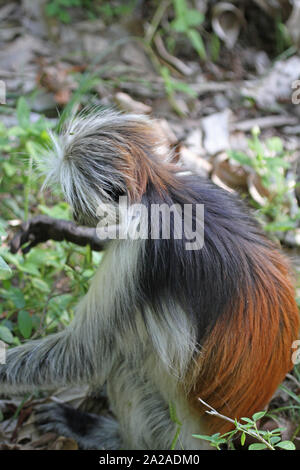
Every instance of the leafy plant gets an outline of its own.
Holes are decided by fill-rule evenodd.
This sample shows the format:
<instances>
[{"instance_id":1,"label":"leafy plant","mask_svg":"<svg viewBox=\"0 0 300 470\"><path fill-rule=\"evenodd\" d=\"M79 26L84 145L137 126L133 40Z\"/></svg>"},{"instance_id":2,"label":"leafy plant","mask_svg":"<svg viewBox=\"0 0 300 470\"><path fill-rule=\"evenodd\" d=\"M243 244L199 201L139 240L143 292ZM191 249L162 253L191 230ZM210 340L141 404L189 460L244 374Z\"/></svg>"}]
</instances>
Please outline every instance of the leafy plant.
<instances>
[{"instance_id":1,"label":"leafy plant","mask_svg":"<svg viewBox=\"0 0 300 470\"><path fill-rule=\"evenodd\" d=\"M173 4L175 16L175 19L172 21L171 26L176 33L181 33L185 35L190 41L192 45L202 60L206 60L207 56L205 46L202 38L197 28L202 25L205 18L203 14L199 10L188 7L186 0L173 0Z\"/></svg>"},{"instance_id":2,"label":"leafy plant","mask_svg":"<svg viewBox=\"0 0 300 470\"><path fill-rule=\"evenodd\" d=\"M71 16L68 9L76 7L79 8L85 8L90 11L92 10L92 0L51 0L47 2L45 8L46 14L51 17L55 17L63 23L71 23Z\"/></svg>"},{"instance_id":3,"label":"leafy plant","mask_svg":"<svg viewBox=\"0 0 300 470\"><path fill-rule=\"evenodd\" d=\"M51 17L56 17L60 21L67 24L71 22L72 18L68 9L75 8L79 8L91 19L95 19L99 14L107 20L122 16L130 13L135 4L135 0L130 1L125 3L121 2L115 5L110 2L105 1L96 3L91 0L49 0L46 5L45 10L47 15Z\"/></svg>"},{"instance_id":4,"label":"leafy plant","mask_svg":"<svg viewBox=\"0 0 300 470\"><path fill-rule=\"evenodd\" d=\"M101 253L92 253L88 247L77 247L66 242L62 243L47 242L47 249L40 246L33 248L27 255L10 253L6 242L7 220L18 219L22 221L36 212L66 219L70 217L69 205L52 195L52 199L47 198L47 205L43 196L39 191L41 183L38 175L32 170L50 143L48 130L54 125L43 117L32 122L30 108L25 98L21 97L18 101L16 107L17 124L9 129L0 123L0 165L3 175L0 191L2 213L0 223L0 339L8 344L19 344L22 340L46 334L69 323L73 315L73 310L79 299L87 290L89 280L101 258Z\"/></svg>"},{"instance_id":5,"label":"leafy plant","mask_svg":"<svg viewBox=\"0 0 300 470\"><path fill-rule=\"evenodd\" d=\"M136 3L136 0L130 0L126 2L120 2L120 4L115 4L115 5L110 2L105 1L96 7L97 11L102 15L103 15L106 20L111 20L117 17L121 17L129 14L133 9Z\"/></svg>"},{"instance_id":6,"label":"leafy plant","mask_svg":"<svg viewBox=\"0 0 300 470\"><path fill-rule=\"evenodd\" d=\"M276 50L277 54L282 54L292 46L292 41L288 31L288 29L282 20L280 16L274 19L275 23L275 38Z\"/></svg>"},{"instance_id":7,"label":"leafy plant","mask_svg":"<svg viewBox=\"0 0 300 470\"><path fill-rule=\"evenodd\" d=\"M30 121L30 109L25 98L21 97L17 103L16 110L16 114L19 124L6 130L5 126L0 124L0 162L4 175L1 185L1 193L11 192L12 182L14 187L23 187L23 192L22 196L19 194L13 195L9 198L4 198L2 202L3 215L7 215L7 218L19 217L23 220L28 217L30 198L30 193L32 189L38 189L38 184L37 179L33 184L32 177L33 162L37 162L38 155L49 145L50 141L48 130L52 126L45 118L41 117L35 122Z\"/></svg>"},{"instance_id":8,"label":"leafy plant","mask_svg":"<svg viewBox=\"0 0 300 470\"><path fill-rule=\"evenodd\" d=\"M9 266L1 256L0 257L0 280L9 278L12 276L12 272L10 267ZM6 233L3 227L3 224L0 223L0 242L1 240L1 239L6 237ZM0 246L1 248L1 243Z\"/></svg>"},{"instance_id":9,"label":"leafy plant","mask_svg":"<svg viewBox=\"0 0 300 470\"><path fill-rule=\"evenodd\" d=\"M300 220L300 210L298 209L292 213L290 209L292 205L292 192L293 188L286 177L286 171L290 168L290 164L287 160L288 153L284 150L282 140L278 137L274 137L267 139L264 143L259 139L260 131L256 126L252 131L252 138L248 140L249 154L237 151L229 151L228 154L230 158L251 169L258 175L262 185L270 195L265 197L263 204L258 204L256 200L252 202L259 206L260 214L269 218L263 229L271 231L283 232L295 228Z\"/></svg>"},{"instance_id":10,"label":"leafy plant","mask_svg":"<svg viewBox=\"0 0 300 470\"><path fill-rule=\"evenodd\" d=\"M213 408L203 401L199 400L210 410L207 413L225 420L234 425L234 429L224 434L217 433L210 436L208 435L193 435L195 438L204 440L209 442L211 446L221 451L222 445L227 444L233 448L234 448L233 441L232 443L233 438L239 436L241 445L244 446L246 442L246 437L247 435L260 441L249 445L248 450L276 450L276 448L287 450L295 450L296 448L293 442L286 440L282 441L281 436L281 432L285 430L279 427L272 430L262 430L258 429L257 422L265 416L266 412L264 411L256 413L250 418L243 417L238 421L227 417L219 413Z\"/></svg>"},{"instance_id":11,"label":"leafy plant","mask_svg":"<svg viewBox=\"0 0 300 470\"><path fill-rule=\"evenodd\" d=\"M192 97L197 96L193 89L183 82L174 80L171 76L169 69L163 65L160 70L162 77L164 81L165 89L168 99L171 105L178 115L184 116L184 114L180 108L176 101L176 96L175 98L176 91L181 91Z\"/></svg>"},{"instance_id":12,"label":"leafy plant","mask_svg":"<svg viewBox=\"0 0 300 470\"><path fill-rule=\"evenodd\" d=\"M171 448L171 450L174 450L179 439L180 434L182 426L182 424L180 420L178 418L176 412L175 406L173 402L170 402L169 405L169 409L171 421L175 424L176 424L176 429L174 437L172 441Z\"/></svg>"}]
</instances>

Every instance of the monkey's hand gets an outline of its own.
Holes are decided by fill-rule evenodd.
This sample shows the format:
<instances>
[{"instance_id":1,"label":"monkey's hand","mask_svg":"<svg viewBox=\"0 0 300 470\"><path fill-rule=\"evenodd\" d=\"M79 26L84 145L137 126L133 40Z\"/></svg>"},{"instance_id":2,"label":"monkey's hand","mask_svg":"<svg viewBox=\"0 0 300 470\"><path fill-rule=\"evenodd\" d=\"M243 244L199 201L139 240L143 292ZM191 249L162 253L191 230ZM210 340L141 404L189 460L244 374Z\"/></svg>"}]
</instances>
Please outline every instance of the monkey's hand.
<instances>
[{"instance_id":1,"label":"monkey's hand","mask_svg":"<svg viewBox=\"0 0 300 470\"><path fill-rule=\"evenodd\" d=\"M19 230L11 241L10 244L10 249L12 253L16 253L21 247L29 242L29 244L21 249L24 254L30 251L30 249L38 244L46 241L52 238L52 231L57 221L57 220L50 217L44 215L40 215L22 223Z\"/></svg>"},{"instance_id":2,"label":"monkey's hand","mask_svg":"<svg viewBox=\"0 0 300 470\"><path fill-rule=\"evenodd\" d=\"M21 228L10 242L10 250L15 254L22 246L22 251L25 254L29 252L31 248L50 239L57 241L67 240L81 246L90 245L93 250L100 251L104 249L104 243L98 239L95 228L93 228L78 226L73 222L60 219L56 219L45 215L39 215L21 224Z\"/></svg>"},{"instance_id":3,"label":"monkey's hand","mask_svg":"<svg viewBox=\"0 0 300 470\"><path fill-rule=\"evenodd\" d=\"M64 383L63 377L66 373L64 362L68 362L65 358L65 343L68 339L65 330L40 340L29 341L22 345L9 349L7 352L4 364L0 364L0 394L20 394L26 392L31 392L38 388L45 388L50 389L56 386Z\"/></svg>"}]
</instances>

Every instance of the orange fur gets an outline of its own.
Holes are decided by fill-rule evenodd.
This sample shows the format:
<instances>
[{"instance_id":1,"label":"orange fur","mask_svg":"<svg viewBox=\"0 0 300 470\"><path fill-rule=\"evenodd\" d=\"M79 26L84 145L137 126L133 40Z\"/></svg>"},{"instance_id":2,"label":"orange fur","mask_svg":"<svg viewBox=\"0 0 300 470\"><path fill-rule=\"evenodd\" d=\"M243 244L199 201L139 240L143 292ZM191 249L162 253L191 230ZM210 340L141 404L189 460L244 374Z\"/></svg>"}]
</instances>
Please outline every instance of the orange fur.
<instances>
[{"instance_id":1,"label":"orange fur","mask_svg":"<svg viewBox=\"0 0 300 470\"><path fill-rule=\"evenodd\" d=\"M158 146L157 138L153 131L152 127L143 123L136 123L134 128L128 129L128 133L131 139L126 143L126 147L122 146L117 149L122 158L118 168L124 175L129 196L132 201L139 201L141 197L146 191L147 184L152 183L160 195L168 187L178 185L178 181L175 181L174 174L174 166L165 164L163 165L155 151ZM161 142L162 146L165 143Z\"/></svg>"},{"instance_id":2,"label":"orange fur","mask_svg":"<svg viewBox=\"0 0 300 470\"><path fill-rule=\"evenodd\" d=\"M237 419L248 416L264 408L287 373L292 367L292 342L297 338L299 326L299 315L294 295L294 291L285 260L276 250L248 246L250 261L254 267L254 274L245 289L235 301L236 307L225 312L222 318L218 320L205 342L197 361L197 365L193 373L193 384L190 394L190 403L202 414L206 410L199 401L199 397L222 414ZM229 423L218 418L205 414L205 419L209 432L225 432L233 427Z\"/></svg>"}]
</instances>

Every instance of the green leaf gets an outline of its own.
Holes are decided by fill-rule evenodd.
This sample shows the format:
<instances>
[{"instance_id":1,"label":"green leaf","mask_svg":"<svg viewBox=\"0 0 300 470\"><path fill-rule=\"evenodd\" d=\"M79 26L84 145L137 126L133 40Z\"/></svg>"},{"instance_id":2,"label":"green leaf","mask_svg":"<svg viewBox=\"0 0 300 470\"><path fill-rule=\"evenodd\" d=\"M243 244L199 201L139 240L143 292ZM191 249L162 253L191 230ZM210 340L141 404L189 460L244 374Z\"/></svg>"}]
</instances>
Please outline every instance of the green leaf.
<instances>
[{"instance_id":1,"label":"green leaf","mask_svg":"<svg viewBox=\"0 0 300 470\"><path fill-rule=\"evenodd\" d=\"M27 135L26 130L22 128L19 126L14 126L8 129L8 136L11 137L18 137L25 136Z\"/></svg>"},{"instance_id":2,"label":"green leaf","mask_svg":"<svg viewBox=\"0 0 300 470\"><path fill-rule=\"evenodd\" d=\"M19 254L13 254L8 251L6 253L6 251L1 253L3 257L4 257L6 262L12 264L18 268L18 270L20 265L21 255Z\"/></svg>"},{"instance_id":3,"label":"green leaf","mask_svg":"<svg viewBox=\"0 0 300 470\"><path fill-rule=\"evenodd\" d=\"M81 275L82 275L82 276L86 281L86 279L90 279L95 273L94 269L87 269L83 271Z\"/></svg>"},{"instance_id":4,"label":"green leaf","mask_svg":"<svg viewBox=\"0 0 300 470\"><path fill-rule=\"evenodd\" d=\"M195 98L197 95L197 94L190 86L183 82L177 81L173 81L173 86L175 90L181 91Z\"/></svg>"},{"instance_id":5,"label":"green leaf","mask_svg":"<svg viewBox=\"0 0 300 470\"><path fill-rule=\"evenodd\" d=\"M175 450L175 447L179 437L181 429L180 430L180 426L178 426L176 430L175 435L172 441L170 449L173 450Z\"/></svg>"},{"instance_id":6,"label":"green leaf","mask_svg":"<svg viewBox=\"0 0 300 470\"><path fill-rule=\"evenodd\" d=\"M14 303L15 307L19 309L23 308L25 305L25 301L23 293L20 289L15 287L11 287L9 290L2 294L4 297L10 300Z\"/></svg>"},{"instance_id":7,"label":"green leaf","mask_svg":"<svg viewBox=\"0 0 300 470\"><path fill-rule=\"evenodd\" d=\"M285 385L280 385L280 387L279 388L283 390L289 395L298 403L300 404L300 396L299 396L291 390L284 386Z\"/></svg>"},{"instance_id":8,"label":"green leaf","mask_svg":"<svg viewBox=\"0 0 300 470\"><path fill-rule=\"evenodd\" d=\"M251 420L251 419L246 417L242 417L240 420L244 421L250 424L253 424L253 420Z\"/></svg>"},{"instance_id":9,"label":"green leaf","mask_svg":"<svg viewBox=\"0 0 300 470\"><path fill-rule=\"evenodd\" d=\"M45 7L46 12L48 16L56 16L58 14L59 10L59 6L54 2L47 4Z\"/></svg>"},{"instance_id":10,"label":"green leaf","mask_svg":"<svg viewBox=\"0 0 300 470\"><path fill-rule=\"evenodd\" d=\"M246 165L252 167L253 167L253 162L252 158L246 155L245 153L237 151L228 151L228 156L233 159L240 163L242 165Z\"/></svg>"},{"instance_id":11,"label":"green leaf","mask_svg":"<svg viewBox=\"0 0 300 470\"><path fill-rule=\"evenodd\" d=\"M173 402L169 402L169 411L171 420L175 423L181 426L181 423L178 418L176 412L175 406Z\"/></svg>"},{"instance_id":12,"label":"green leaf","mask_svg":"<svg viewBox=\"0 0 300 470\"><path fill-rule=\"evenodd\" d=\"M58 256L57 250L46 250L38 247L34 247L26 256L27 257L27 261L36 266L36 268L40 268L44 266L54 265L56 266L57 265L56 260Z\"/></svg>"},{"instance_id":13,"label":"green leaf","mask_svg":"<svg viewBox=\"0 0 300 470\"><path fill-rule=\"evenodd\" d=\"M188 9L185 14L185 20L188 27L194 27L198 26L202 24L205 18L203 14L198 10L194 9Z\"/></svg>"},{"instance_id":14,"label":"green leaf","mask_svg":"<svg viewBox=\"0 0 300 470\"><path fill-rule=\"evenodd\" d=\"M275 222L268 224L265 225L264 228L265 231L269 231L284 232L291 230L295 228L295 222L291 221L288 221L284 222Z\"/></svg>"},{"instance_id":15,"label":"green leaf","mask_svg":"<svg viewBox=\"0 0 300 470\"><path fill-rule=\"evenodd\" d=\"M4 161L2 164L3 170L4 170L6 175L10 178L16 173L16 167L13 165L8 161Z\"/></svg>"},{"instance_id":16,"label":"green leaf","mask_svg":"<svg viewBox=\"0 0 300 470\"><path fill-rule=\"evenodd\" d=\"M42 214L44 214L54 218L58 218L70 220L70 207L67 203L63 202L62 202L52 207L48 207L44 205L40 204L38 207Z\"/></svg>"},{"instance_id":17,"label":"green leaf","mask_svg":"<svg viewBox=\"0 0 300 470\"><path fill-rule=\"evenodd\" d=\"M213 62L217 62L219 58L221 45L219 37L214 33L211 36L210 43L209 43L211 59Z\"/></svg>"},{"instance_id":18,"label":"green leaf","mask_svg":"<svg viewBox=\"0 0 300 470\"><path fill-rule=\"evenodd\" d=\"M269 150L280 153L283 152L283 148L284 149L282 140L278 137L271 137L273 138L269 138L266 142L266 146L267 146Z\"/></svg>"},{"instance_id":19,"label":"green leaf","mask_svg":"<svg viewBox=\"0 0 300 470\"><path fill-rule=\"evenodd\" d=\"M30 109L24 97L20 97L17 103L17 116L19 124L21 128L25 129L29 126L30 122Z\"/></svg>"},{"instance_id":20,"label":"green leaf","mask_svg":"<svg viewBox=\"0 0 300 470\"><path fill-rule=\"evenodd\" d=\"M171 26L175 31L181 33L185 33L187 29L187 26L184 20L184 18L176 18L173 22L172 20Z\"/></svg>"},{"instance_id":21,"label":"green leaf","mask_svg":"<svg viewBox=\"0 0 300 470\"><path fill-rule=\"evenodd\" d=\"M32 278L31 282L32 282L33 287L38 290L45 293L49 293L50 292L50 288L48 284L43 280L39 278Z\"/></svg>"},{"instance_id":22,"label":"green leaf","mask_svg":"<svg viewBox=\"0 0 300 470\"><path fill-rule=\"evenodd\" d=\"M1 225L1 222L0 224L0 237L4 237L6 236L6 232L4 226ZM1 184L1 179L0 182Z\"/></svg>"},{"instance_id":23,"label":"green leaf","mask_svg":"<svg viewBox=\"0 0 300 470\"><path fill-rule=\"evenodd\" d=\"M174 8L176 16L177 17L181 18L184 17L186 12L188 8L185 0L173 0Z\"/></svg>"},{"instance_id":24,"label":"green leaf","mask_svg":"<svg viewBox=\"0 0 300 470\"><path fill-rule=\"evenodd\" d=\"M27 339L31 336L32 330L32 319L30 315L27 311L21 310L18 314L18 326L21 333L25 339Z\"/></svg>"},{"instance_id":25,"label":"green leaf","mask_svg":"<svg viewBox=\"0 0 300 470\"><path fill-rule=\"evenodd\" d=\"M281 433L285 431L286 431L286 427L279 427L277 428L276 428L272 430L272 434L277 433Z\"/></svg>"},{"instance_id":26,"label":"green leaf","mask_svg":"<svg viewBox=\"0 0 300 470\"><path fill-rule=\"evenodd\" d=\"M60 21L62 21L64 23L70 23L71 19L71 18L70 14L66 11L62 10L60 10L59 15L58 14Z\"/></svg>"},{"instance_id":27,"label":"green leaf","mask_svg":"<svg viewBox=\"0 0 300 470\"><path fill-rule=\"evenodd\" d=\"M13 342L13 336L9 329L8 328L4 326L0 326L0 340L4 341L4 342L9 344Z\"/></svg>"},{"instance_id":28,"label":"green leaf","mask_svg":"<svg viewBox=\"0 0 300 470\"><path fill-rule=\"evenodd\" d=\"M259 412L254 414L252 417L253 420L256 421L260 420L261 418L265 416L266 412L267 411L262 411L264 412Z\"/></svg>"},{"instance_id":29,"label":"green leaf","mask_svg":"<svg viewBox=\"0 0 300 470\"><path fill-rule=\"evenodd\" d=\"M267 446L265 444L261 443L254 443L256 444L251 444L248 448L248 450L262 450L267 448Z\"/></svg>"},{"instance_id":30,"label":"green leaf","mask_svg":"<svg viewBox=\"0 0 300 470\"><path fill-rule=\"evenodd\" d=\"M273 445L278 443L279 441L280 443L281 437L279 436L274 436L270 438L270 443ZM272 432L274 432L273 430Z\"/></svg>"},{"instance_id":31,"label":"green leaf","mask_svg":"<svg viewBox=\"0 0 300 470\"><path fill-rule=\"evenodd\" d=\"M26 261L27 262L25 262L19 266L19 269L23 272L30 274L31 274L34 276L40 276L40 273L38 269L35 265L31 263Z\"/></svg>"},{"instance_id":32,"label":"green leaf","mask_svg":"<svg viewBox=\"0 0 300 470\"><path fill-rule=\"evenodd\" d=\"M202 60L206 60L207 57L206 52L205 46L201 36L195 29L190 29L186 32L193 46Z\"/></svg>"},{"instance_id":33,"label":"green leaf","mask_svg":"<svg viewBox=\"0 0 300 470\"><path fill-rule=\"evenodd\" d=\"M25 145L26 152L35 160L38 160L38 152L40 151L41 147L36 143L30 140L28 140Z\"/></svg>"},{"instance_id":34,"label":"green leaf","mask_svg":"<svg viewBox=\"0 0 300 470\"><path fill-rule=\"evenodd\" d=\"M293 442L289 441L283 441L279 443L274 447L278 447L281 448L285 450L296 450L296 448Z\"/></svg>"},{"instance_id":35,"label":"green leaf","mask_svg":"<svg viewBox=\"0 0 300 470\"><path fill-rule=\"evenodd\" d=\"M0 279L8 279L12 276L12 272L11 269L1 256L0 257Z\"/></svg>"},{"instance_id":36,"label":"green leaf","mask_svg":"<svg viewBox=\"0 0 300 470\"><path fill-rule=\"evenodd\" d=\"M246 438L246 436L244 432L241 434L241 445L244 446Z\"/></svg>"},{"instance_id":37,"label":"green leaf","mask_svg":"<svg viewBox=\"0 0 300 470\"><path fill-rule=\"evenodd\" d=\"M204 440L209 441L211 442L215 440L212 436L206 435L199 435L193 434L194 439L195 438Z\"/></svg>"}]
</instances>

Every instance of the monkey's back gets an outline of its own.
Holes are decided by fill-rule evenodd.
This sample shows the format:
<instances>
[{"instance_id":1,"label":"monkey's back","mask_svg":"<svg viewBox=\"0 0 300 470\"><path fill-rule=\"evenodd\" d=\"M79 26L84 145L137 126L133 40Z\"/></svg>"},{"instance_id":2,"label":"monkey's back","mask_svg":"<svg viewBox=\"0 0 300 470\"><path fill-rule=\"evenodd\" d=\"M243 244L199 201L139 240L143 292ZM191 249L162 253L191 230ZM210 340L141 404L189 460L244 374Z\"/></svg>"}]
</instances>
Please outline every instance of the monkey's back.
<instances>
[{"instance_id":1,"label":"monkey's back","mask_svg":"<svg viewBox=\"0 0 300 470\"><path fill-rule=\"evenodd\" d=\"M178 188L171 188L161 195L150 185L144 197L146 205L165 203L169 205L178 204L182 207L186 204L204 204L204 246L199 250L186 251L185 246L186 239L152 240L150 231L145 244L139 282L142 301L141 306L142 312L148 304L159 324L167 311L168 321L177 332L181 327L178 318L178 304L185 314L195 335L195 348L182 386L189 389L189 400L197 413L203 413L203 407L199 401L199 397L221 413L234 418L251 415L265 406L286 374L292 367L292 343L297 338L299 327L299 316L290 267L284 256L266 237L243 203L237 198L198 176L181 177ZM221 431L228 429L228 423L210 418L211 429ZM147 314L143 316L147 324ZM180 336L174 335L177 341Z\"/></svg>"}]
</instances>

